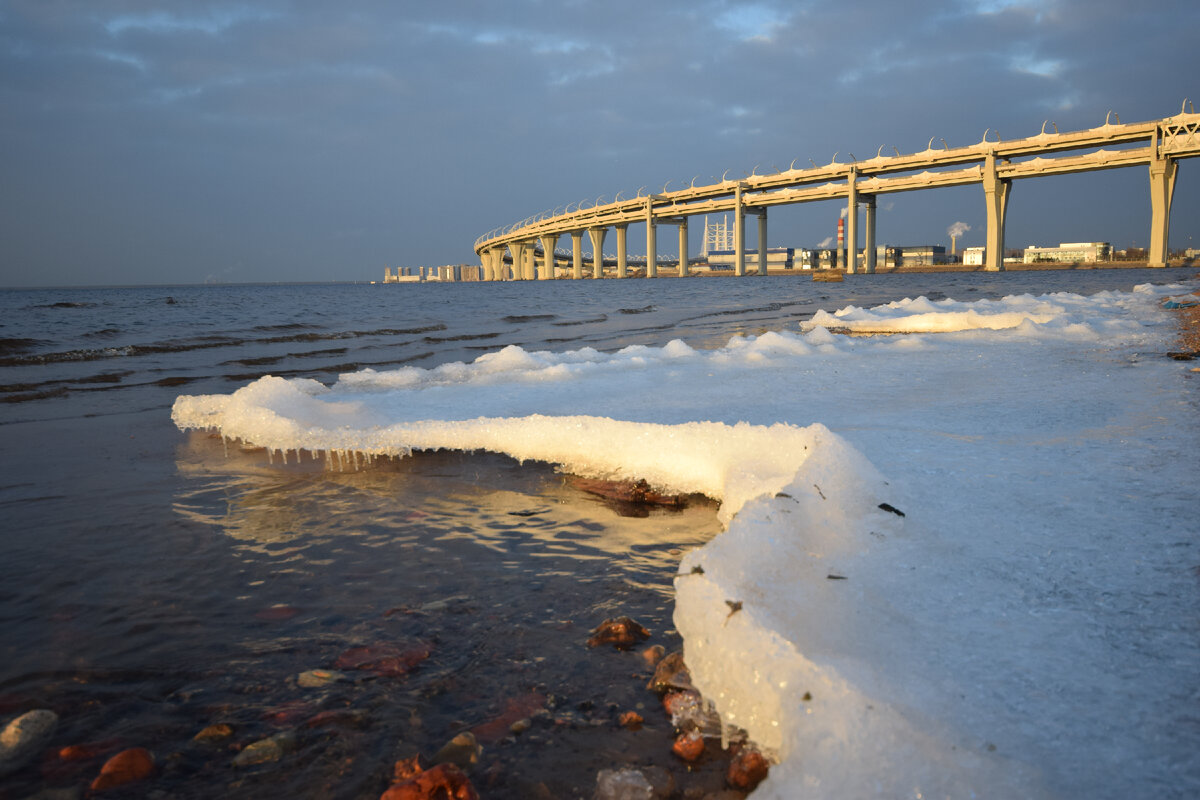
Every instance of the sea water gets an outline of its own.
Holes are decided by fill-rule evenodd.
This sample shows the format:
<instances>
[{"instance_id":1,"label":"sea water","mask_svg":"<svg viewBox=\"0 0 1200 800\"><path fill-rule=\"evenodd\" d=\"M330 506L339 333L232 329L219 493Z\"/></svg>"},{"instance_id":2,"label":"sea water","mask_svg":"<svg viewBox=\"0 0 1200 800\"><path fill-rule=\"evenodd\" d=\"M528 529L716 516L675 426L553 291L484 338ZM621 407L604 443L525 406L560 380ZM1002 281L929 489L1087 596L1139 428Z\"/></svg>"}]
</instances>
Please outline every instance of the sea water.
<instances>
[{"instance_id":1,"label":"sea water","mask_svg":"<svg viewBox=\"0 0 1200 800\"><path fill-rule=\"evenodd\" d=\"M63 718L56 744L152 745L160 761L159 788L178 796L256 796L283 780L292 794L375 798L386 786L391 761L410 752L431 753L459 730L478 730L486 750L475 780L487 797L587 796L598 770L624 764L659 765L707 792L720 788L720 774L689 773L666 755L670 727L643 688L646 669L635 654L589 650L582 642L603 617L630 613L652 629L652 642L675 648L672 579L680 558L721 531L715 507L697 499L688 509L630 517L582 492L549 466L478 454L426 453L355 470L296 453L287 460L201 432L179 433L169 419L177 395L222 394L267 374L334 383L340 375L467 362L505 350L607 353L679 339L697 350L724 347L732 336L796 330L815 313L924 295L964 300L1064 291L1088 293L1177 277L1174 271L1115 271L855 277L834 285L791 279L565 282L494 285L189 287L1 292L0 365L4 393L0 498L5 514L0 714L48 706ZM348 651L368 645L429 654L404 677L360 675L315 691L296 686L300 672L329 667ZM235 748L283 730L300 732L284 763L248 770L231 767ZM95 762L61 764L50 759L17 775L19 789L78 784L99 769ZM490 415L496 396L466 394L444 412L456 420ZM216 748L191 741L198 730L227 721L235 734ZM648 722L642 732L619 729L615 714L638 708ZM608 378L609 415L620 420L622 374ZM529 714L540 720L526 735L508 734L506 724ZM732 419L755 415L735 408L721 412Z\"/></svg>"}]
</instances>

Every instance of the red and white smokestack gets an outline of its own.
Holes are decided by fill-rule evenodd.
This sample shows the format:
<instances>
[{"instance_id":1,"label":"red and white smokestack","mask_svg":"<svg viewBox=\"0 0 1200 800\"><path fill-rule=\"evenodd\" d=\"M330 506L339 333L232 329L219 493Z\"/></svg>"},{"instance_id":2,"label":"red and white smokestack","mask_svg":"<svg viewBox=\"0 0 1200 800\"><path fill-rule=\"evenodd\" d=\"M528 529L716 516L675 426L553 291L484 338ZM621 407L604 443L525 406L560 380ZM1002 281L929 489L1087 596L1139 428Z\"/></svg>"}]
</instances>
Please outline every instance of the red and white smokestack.
<instances>
[{"instance_id":1,"label":"red and white smokestack","mask_svg":"<svg viewBox=\"0 0 1200 800\"><path fill-rule=\"evenodd\" d=\"M837 236L837 250L833 259L835 263L840 259L843 267L848 264L844 241L845 240L844 233L845 221L844 217L839 217L838 221Z\"/></svg>"}]
</instances>

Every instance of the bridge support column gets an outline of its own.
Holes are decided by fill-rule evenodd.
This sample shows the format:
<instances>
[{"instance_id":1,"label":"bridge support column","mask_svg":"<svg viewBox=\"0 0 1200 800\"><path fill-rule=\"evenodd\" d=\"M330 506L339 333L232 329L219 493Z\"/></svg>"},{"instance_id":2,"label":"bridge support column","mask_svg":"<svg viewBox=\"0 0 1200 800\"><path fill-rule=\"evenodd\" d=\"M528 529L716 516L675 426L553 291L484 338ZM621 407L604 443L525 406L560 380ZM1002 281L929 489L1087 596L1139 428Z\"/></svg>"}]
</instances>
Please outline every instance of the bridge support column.
<instances>
[{"instance_id":1,"label":"bridge support column","mask_svg":"<svg viewBox=\"0 0 1200 800\"><path fill-rule=\"evenodd\" d=\"M869 274L875 273L877 264L876 223L876 199L874 195L863 195L863 203L866 209L865 220L865 239L864 243L865 259L864 271Z\"/></svg>"},{"instance_id":2,"label":"bridge support column","mask_svg":"<svg viewBox=\"0 0 1200 800\"><path fill-rule=\"evenodd\" d=\"M527 279L525 269L527 260L526 256L527 244L524 242L514 242L509 245L509 249L512 257L512 272L514 280L523 280Z\"/></svg>"},{"instance_id":3,"label":"bridge support column","mask_svg":"<svg viewBox=\"0 0 1200 800\"><path fill-rule=\"evenodd\" d=\"M657 277L656 225L654 219L652 209L653 197L648 197L646 203L646 278L652 278Z\"/></svg>"},{"instance_id":4,"label":"bridge support column","mask_svg":"<svg viewBox=\"0 0 1200 800\"><path fill-rule=\"evenodd\" d=\"M627 277L627 224L619 224L615 226L617 242L617 278L622 279Z\"/></svg>"},{"instance_id":5,"label":"bridge support column","mask_svg":"<svg viewBox=\"0 0 1200 800\"><path fill-rule=\"evenodd\" d=\"M767 211L765 207L759 210L758 215L758 274L765 277L768 273L767 246Z\"/></svg>"},{"instance_id":6,"label":"bridge support column","mask_svg":"<svg viewBox=\"0 0 1200 800\"><path fill-rule=\"evenodd\" d=\"M856 182L857 172L855 168L851 166L848 177L848 199L846 221L846 247L845 270L846 274L853 274L857 272L858 258L858 242L857 237L858 199Z\"/></svg>"},{"instance_id":7,"label":"bridge support column","mask_svg":"<svg viewBox=\"0 0 1200 800\"><path fill-rule=\"evenodd\" d=\"M603 254L602 249L607 229L602 227L600 228L593 228L588 231L593 247L593 271L592 278L597 279L601 278L603 274Z\"/></svg>"},{"instance_id":8,"label":"bridge support column","mask_svg":"<svg viewBox=\"0 0 1200 800\"><path fill-rule=\"evenodd\" d=\"M491 250L483 250L479 252L481 272L481 280L485 281L489 281L493 280L492 276L491 255Z\"/></svg>"},{"instance_id":9,"label":"bridge support column","mask_svg":"<svg viewBox=\"0 0 1200 800\"><path fill-rule=\"evenodd\" d=\"M543 234L540 238L543 249L543 265L541 271L537 277L541 280L548 280L554 278L554 254L559 236L556 232L555 234Z\"/></svg>"},{"instance_id":10,"label":"bridge support column","mask_svg":"<svg viewBox=\"0 0 1200 800\"><path fill-rule=\"evenodd\" d=\"M582 255L582 243L583 231L571 231L570 235L572 243L572 279L582 279L582 266L583 262Z\"/></svg>"},{"instance_id":11,"label":"bridge support column","mask_svg":"<svg viewBox=\"0 0 1200 800\"><path fill-rule=\"evenodd\" d=\"M1150 247L1147 267L1166 267L1168 260L1170 211L1178 168L1178 164L1173 158L1156 158L1149 164L1152 214L1151 224Z\"/></svg>"},{"instance_id":12,"label":"bridge support column","mask_svg":"<svg viewBox=\"0 0 1200 800\"><path fill-rule=\"evenodd\" d=\"M679 266L678 277L686 277L689 275L688 234L688 221L686 217L682 217L678 225L679 249Z\"/></svg>"},{"instance_id":13,"label":"bridge support column","mask_svg":"<svg viewBox=\"0 0 1200 800\"><path fill-rule=\"evenodd\" d=\"M734 224L734 276L742 277L745 273L745 250L744 246L745 232L745 214L742 199L742 187L739 183L735 189Z\"/></svg>"},{"instance_id":14,"label":"bridge support column","mask_svg":"<svg viewBox=\"0 0 1200 800\"><path fill-rule=\"evenodd\" d=\"M525 255L523 271L525 280L536 280L537 276L536 271L536 256L534 242L530 241L525 248Z\"/></svg>"},{"instance_id":15,"label":"bridge support column","mask_svg":"<svg viewBox=\"0 0 1200 800\"><path fill-rule=\"evenodd\" d=\"M1004 230L1008 199L1011 189L1011 180L1002 180L998 176L996 159L994 153L988 153L983 168L983 181L987 218L987 233L985 253L985 271L1004 271Z\"/></svg>"}]
</instances>

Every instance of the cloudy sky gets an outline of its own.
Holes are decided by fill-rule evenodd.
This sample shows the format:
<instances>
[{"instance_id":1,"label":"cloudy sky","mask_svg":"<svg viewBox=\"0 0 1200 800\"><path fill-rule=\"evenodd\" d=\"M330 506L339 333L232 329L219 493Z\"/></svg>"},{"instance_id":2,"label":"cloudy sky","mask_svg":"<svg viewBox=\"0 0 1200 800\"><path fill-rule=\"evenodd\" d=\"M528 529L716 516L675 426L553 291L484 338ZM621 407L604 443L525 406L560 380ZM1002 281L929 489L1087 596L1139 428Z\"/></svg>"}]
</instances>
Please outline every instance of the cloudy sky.
<instances>
[{"instance_id":1,"label":"cloudy sky","mask_svg":"<svg viewBox=\"0 0 1200 800\"><path fill-rule=\"evenodd\" d=\"M479 234L545 209L685 185L802 164L873 157L881 145L913 153L936 137L954 146L978 143L986 128L1006 139L1034 135L1048 119L1064 131L1100 125L1110 109L1125 123L1175 115L1187 96L1200 105L1200 4L1192 0L879 0L734 2L730 0L478 0L328 2L308 0L150 2L146 0L0 0L0 285L125 284L219 281L380 279L385 267L477 262L472 246ZM1008 246L1096 240L1146 247L1149 234L1148 178L1141 168L1018 182L1009 201ZM949 244L946 229L957 221L972 226L958 246L984 243L984 205L979 186L881 197L878 230L881 244ZM821 202L772 211L770 246L812 246L833 233L839 207ZM1171 247L1200 243L1200 160L1182 163L1172 216ZM644 233L631 227L631 251L644 252Z\"/></svg>"}]
</instances>

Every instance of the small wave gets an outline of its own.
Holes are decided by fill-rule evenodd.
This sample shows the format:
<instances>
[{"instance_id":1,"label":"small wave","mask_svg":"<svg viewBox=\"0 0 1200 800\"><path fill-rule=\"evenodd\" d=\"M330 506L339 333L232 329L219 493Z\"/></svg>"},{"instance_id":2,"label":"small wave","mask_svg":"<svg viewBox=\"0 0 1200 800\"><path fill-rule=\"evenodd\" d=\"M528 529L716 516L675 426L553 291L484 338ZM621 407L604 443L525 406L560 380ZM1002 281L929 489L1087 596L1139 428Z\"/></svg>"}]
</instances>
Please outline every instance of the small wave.
<instances>
[{"instance_id":1,"label":"small wave","mask_svg":"<svg viewBox=\"0 0 1200 800\"><path fill-rule=\"evenodd\" d=\"M649 305L639 308L625 308L619 309L619 313L624 314L636 314L649 313L655 311L656 307L653 305Z\"/></svg>"},{"instance_id":2,"label":"small wave","mask_svg":"<svg viewBox=\"0 0 1200 800\"><path fill-rule=\"evenodd\" d=\"M602 315L595 318L580 320L563 321L552 323L555 326L574 326L601 323L607 321L607 315Z\"/></svg>"},{"instance_id":3,"label":"small wave","mask_svg":"<svg viewBox=\"0 0 1200 800\"><path fill-rule=\"evenodd\" d=\"M533 315L511 315L501 318L501 322L516 323L520 323L540 321L546 321L555 319L558 316L554 314L535 314Z\"/></svg>"},{"instance_id":4,"label":"small wave","mask_svg":"<svg viewBox=\"0 0 1200 800\"><path fill-rule=\"evenodd\" d=\"M298 323L285 323L281 324L256 326L251 330L266 332L286 331L295 330L308 330L317 329L321 326L311 323Z\"/></svg>"},{"instance_id":5,"label":"small wave","mask_svg":"<svg viewBox=\"0 0 1200 800\"><path fill-rule=\"evenodd\" d=\"M62 309L85 308L95 307L98 304L91 302L58 301L54 303L35 305L31 308L48 309Z\"/></svg>"},{"instance_id":6,"label":"small wave","mask_svg":"<svg viewBox=\"0 0 1200 800\"><path fill-rule=\"evenodd\" d=\"M122 333L121 329L109 327L82 334L82 338L95 338L99 339L106 338L112 338Z\"/></svg>"},{"instance_id":7,"label":"small wave","mask_svg":"<svg viewBox=\"0 0 1200 800\"><path fill-rule=\"evenodd\" d=\"M0 338L0 355L7 355L20 353L32 348L39 344L38 340L26 338Z\"/></svg>"},{"instance_id":8,"label":"small wave","mask_svg":"<svg viewBox=\"0 0 1200 800\"><path fill-rule=\"evenodd\" d=\"M106 348L83 349L39 354L18 354L8 355L0 348L0 366L24 366L38 364L90 361L112 358L187 352L197 350L240 346L250 344L269 344L322 341L377 336L412 335L446 330L444 323L424 327L389 329L378 329L366 331L338 331L326 333L301 333L293 335L256 338L232 338L219 335L158 343Z\"/></svg>"},{"instance_id":9,"label":"small wave","mask_svg":"<svg viewBox=\"0 0 1200 800\"><path fill-rule=\"evenodd\" d=\"M438 337L426 336L422 340L429 343L438 343L464 341L477 340L492 339L502 335L498 332L478 334L465 334L456 336Z\"/></svg>"}]
</instances>

